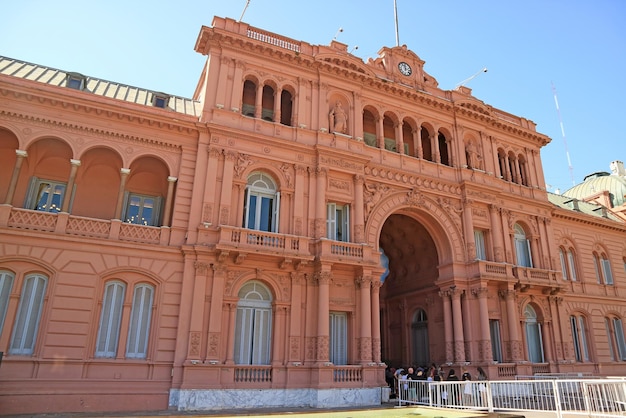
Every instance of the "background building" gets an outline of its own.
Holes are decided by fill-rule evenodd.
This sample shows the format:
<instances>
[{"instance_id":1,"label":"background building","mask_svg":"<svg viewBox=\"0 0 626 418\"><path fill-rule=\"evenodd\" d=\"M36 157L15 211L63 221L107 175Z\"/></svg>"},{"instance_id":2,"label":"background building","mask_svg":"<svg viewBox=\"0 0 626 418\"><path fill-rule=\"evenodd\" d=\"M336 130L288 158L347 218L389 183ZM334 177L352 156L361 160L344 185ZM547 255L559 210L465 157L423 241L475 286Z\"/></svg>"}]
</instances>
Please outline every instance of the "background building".
<instances>
[{"instance_id":1,"label":"background building","mask_svg":"<svg viewBox=\"0 0 626 418\"><path fill-rule=\"evenodd\" d=\"M608 200L546 193L539 150L551 140L537 131L533 122L481 103L466 86L445 92L423 68L425 62L405 47L381 48L378 58L365 62L349 53L345 44L311 45L228 19L215 18L212 27L202 27L194 49L208 58L192 100L0 57L0 223L0 350L5 353L0 369L0 409L6 413L165 409L197 409L270 406L337 406L377 404L385 397L385 366L438 364L448 367L484 367L492 380L541 373L623 374L626 370L624 286L626 282L626 226L617 189L607 191Z\"/></svg>"}]
</instances>

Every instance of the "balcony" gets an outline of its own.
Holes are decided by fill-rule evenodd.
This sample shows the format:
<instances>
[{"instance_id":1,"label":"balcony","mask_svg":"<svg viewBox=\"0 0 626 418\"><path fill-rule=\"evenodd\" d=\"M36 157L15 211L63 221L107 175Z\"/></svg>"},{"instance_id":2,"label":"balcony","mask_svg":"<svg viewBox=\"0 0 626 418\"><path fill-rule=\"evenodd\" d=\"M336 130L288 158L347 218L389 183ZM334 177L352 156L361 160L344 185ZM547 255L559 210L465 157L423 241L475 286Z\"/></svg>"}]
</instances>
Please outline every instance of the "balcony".
<instances>
[{"instance_id":1,"label":"balcony","mask_svg":"<svg viewBox=\"0 0 626 418\"><path fill-rule=\"evenodd\" d=\"M310 241L309 237L296 236L248 229L223 225L218 228L219 239L216 248L227 251L236 250L246 253L256 253L280 255L280 256L312 260L312 256L309 249Z\"/></svg>"},{"instance_id":2,"label":"balcony","mask_svg":"<svg viewBox=\"0 0 626 418\"><path fill-rule=\"evenodd\" d=\"M513 278L513 266L509 264L505 263L482 260L476 260L472 263L471 263L466 266L468 277L477 278L482 278L506 280Z\"/></svg>"},{"instance_id":3,"label":"balcony","mask_svg":"<svg viewBox=\"0 0 626 418\"><path fill-rule=\"evenodd\" d=\"M328 261L333 261L351 264L363 264L378 265L379 261L379 255L378 251L372 251L372 247L366 244L361 244L331 240L323 238L312 244L312 250L315 256L321 260Z\"/></svg>"},{"instance_id":4,"label":"balcony","mask_svg":"<svg viewBox=\"0 0 626 418\"><path fill-rule=\"evenodd\" d=\"M556 271L551 270L517 266L513 266L513 274L517 281L516 288L522 292L523 292L531 288L541 288L544 294L555 294L562 290L562 286L557 279L558 279L560 273Z\"/></svg>"},{"instance_id":5,"label":"balcony","mask_svg":"<svg viewBox=\"0 0 626 418\"><path fill-rule=\"evenodd\" d=\"M23 230L54 233L55 234L124 241L152 244L167 245L170 235L168 227L159 227L129 224L116 219L107 220L77 216L64 212L56 213L51 213L13 207L9 205L0 205L0 227L5 227Z\"/></svg>"}]
</instances>

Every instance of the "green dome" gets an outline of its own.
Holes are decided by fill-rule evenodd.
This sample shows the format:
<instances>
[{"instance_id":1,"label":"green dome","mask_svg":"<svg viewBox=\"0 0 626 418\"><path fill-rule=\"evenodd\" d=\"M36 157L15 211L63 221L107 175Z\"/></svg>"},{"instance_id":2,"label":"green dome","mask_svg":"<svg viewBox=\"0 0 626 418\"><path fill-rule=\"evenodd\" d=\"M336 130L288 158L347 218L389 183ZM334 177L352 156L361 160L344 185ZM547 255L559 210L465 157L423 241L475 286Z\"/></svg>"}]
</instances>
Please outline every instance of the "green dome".
<instances>
[{"instance_id":1,"label":"green dome","mask_svg":"<svg viewBox=\"0 0 626 418\"><path fill-rule=\"evenodd\" d=\"M610 165L614 173L604 172L596 172L585 177L583 182L571 188L563 193L563 195L581 200L587 197L603 191L608 191L612 207L617 207L623 205L626 201L626 177L623 172L623 163L619 162L615 162Z\"/></svg>"}]
</instances>

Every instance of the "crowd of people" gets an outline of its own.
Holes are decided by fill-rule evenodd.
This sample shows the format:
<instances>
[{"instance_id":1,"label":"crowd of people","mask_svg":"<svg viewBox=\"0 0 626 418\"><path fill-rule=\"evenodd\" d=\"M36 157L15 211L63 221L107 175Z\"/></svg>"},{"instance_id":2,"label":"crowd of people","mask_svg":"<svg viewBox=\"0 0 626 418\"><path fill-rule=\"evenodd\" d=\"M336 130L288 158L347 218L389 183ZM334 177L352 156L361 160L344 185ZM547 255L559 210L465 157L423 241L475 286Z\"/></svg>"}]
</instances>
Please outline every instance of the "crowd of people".
<instances>
[{"instance_id":1,"label":"crowd of people","mask_svg":"<svg viewBox=\"0 0 626 418\"><path fill-rule=\"evenodd\" d=\"M461 386L454 386L454 392L450 394L450 403L457 404L462 399L464 404L470 405L479 402L486 388L484 382L488 380L487 374L481 367L477 367L475 379L479 383L471 385L472 375L467 369L463 369L460 379L454 368L450 368L446 374L442 367L432 363L429 367L417 367L397 368L388 366L386 370L386 381L391 389L391 393L390 398L396 398L402 390L402 399L412 401L418 398L416 391L416 385L409 384L408 381L420 381L437 382L448 381L453 382L464 381L468 382L461 390ZM449 395L445 389L440 392L441 402L444 404L448 403Z\"/></svg>"}]
</instances>

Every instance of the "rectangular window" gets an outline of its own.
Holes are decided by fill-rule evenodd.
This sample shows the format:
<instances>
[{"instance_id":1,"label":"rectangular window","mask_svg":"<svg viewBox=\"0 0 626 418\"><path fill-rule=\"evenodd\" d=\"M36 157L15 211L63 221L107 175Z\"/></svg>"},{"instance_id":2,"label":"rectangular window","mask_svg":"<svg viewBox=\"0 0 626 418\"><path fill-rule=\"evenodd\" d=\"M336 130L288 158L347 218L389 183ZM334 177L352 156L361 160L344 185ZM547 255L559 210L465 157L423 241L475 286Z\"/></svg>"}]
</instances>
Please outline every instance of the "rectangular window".
<instances>
[{"instance_id":1,"label":"rectangular window","mask_svg":"<svg viewBox=\"0 0 626 418\"><path fill-rule=\"evenodd\" d=\"M20 300L11 343L9 353L19 355L32 355L34 350L38 328L42 312L47 280L45 277L38 275L32 275L25 279Z\"/></svg>"},{"instance_id":2,"label":"rectangular window","mask_svg":"<svg viewBox=\"0 0 626 418\"><path fill-rule=\"evenodd\" d=\"M474 237L476 252L476 259L481 260L486 260L485 240L484 231L480 230L474 230Z\"/></svg>"},{"instance_id":3,"label":"rectangular window","mask_svg":"<svg viewBox=\"0 0 626 418\"><path fill-rule=\"evenodd\" d=\"M234 360L236 364L261 365L270 364L271 336L271 309L241 306L237 308L235 330L235 347Z\"/></svg>"},{"instance_id":4,"label":"rectangular window","mask_svg":"<svg viewBox=\"0 0 626 418\"><path fill-rule=\"evenodd\" d=\"M133 300L128 337L126 358L146 358L152 309L153 296L154 292L153 287L144 284L136 286Z\"/></svg>"},{"instance_id":5,"label":"rectangular window","mask_svg":"<svg viewBox=\"0 0 626 418\"><path fill-rule=\"evenodd\" d=\"M347 313L343 312L331 312L330 315L330 361L335 365L347 365Z\"/></svg>"},{"instance_id":6,"label":"rectangular window","mask_svg":"<svg viewBox=\"0 0 626 418\"><path fill-rule=\"evenodd\" d=\"M605 327L607 335L611 361L616 361L616 356L615 352L616 342L611 327L611 322L609 318L605 318Z\"/></svg>"},{"instance_id":7,"label":"rectangular window","mask_svg":"<svg viewBox=\"0 0 626 418\"><path fill-rule=\"evenodd\" d=\"M47 212L56 213L61 211L66 189L66 183L42 179L33 177L30 184L25 206L28 209Z\"/></svg>"},{"instance_id":8,"label":"rectangular window","mask_svg":"<svg viewBox=\"0 0 626 418\"><path fill-rule=\"evenodd\" d=\"M115 358L117 351L125 289L125 285L120 282L111 282L106 285L103 301L95 353L95 357Z\"/></svg>"},{"instance_id":9,"label":"rectangular window","mask_svg":"<svg viewBox=\"0 0 626 418\"><path fill-rule=\"evenodd\" d=\"M597 282L599 284L603 283L602 282L601 270L599 258L598 258L597 254L594 253L593 258L594 262L594 266Z\"/></svg>"},{"instance_id":10,"label":"rectangular window","mask_svg":"<svg viewBox=\"0 0 626 418\"><path fill-rule=\"evenodd\" d=\"M518 265L524 267L532 267L532 260L531 255L530 244L529 240L525 239L516 239L515 241L516 253L517 257Z\"/></svg>"},{"instance_id":11,"label":"rectangular window","mask_svg":"<svg viewBox=\"0 0 626 418\"><path fill-rule=\"evenodd\" d=\"M334 203L329 203L327 206L327 238L338 241L348 242L350 241L349 232L349 205L338 205Z\"/></svg>"},{"instance_id":12,"label":"rectangular window","mask_svg":"<svg viewBox=\"0 0 626 418\"><path fill-rule=\"evenodd\" d=\"M125 211L122 217L126 223L150 226L158 226L161 208L161 198L157 196L139 195L141 194L128 193L126 197Z\"/></svg>"},{"instance_id":13,"label":"rectangular window","mask_svg":"<svg viewBox=\"0 0 626 418\"><path fill-rule=\"evenodd\" d=\"M499 320L489 320L492 354L493 361L499 362L503 362L501 343L501 338Z\"/></svg>"},{"instance_id":14,"label":"rectangular window","mask_svg":"<svg viewBox=\"0 0 626 418\"><path fill-rule=\"evenodd\" d=\"M570 323L574 347L575 358L577 362L589 361L589 357L587 344L586 331L583 317L571 316L570 319Z\"/></svg>"}]
</instances>

